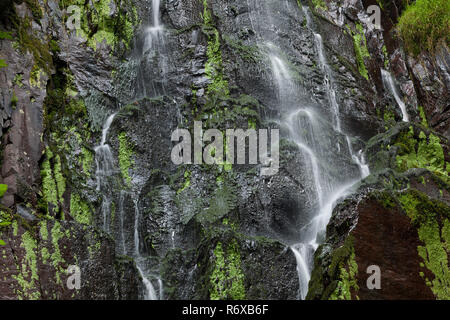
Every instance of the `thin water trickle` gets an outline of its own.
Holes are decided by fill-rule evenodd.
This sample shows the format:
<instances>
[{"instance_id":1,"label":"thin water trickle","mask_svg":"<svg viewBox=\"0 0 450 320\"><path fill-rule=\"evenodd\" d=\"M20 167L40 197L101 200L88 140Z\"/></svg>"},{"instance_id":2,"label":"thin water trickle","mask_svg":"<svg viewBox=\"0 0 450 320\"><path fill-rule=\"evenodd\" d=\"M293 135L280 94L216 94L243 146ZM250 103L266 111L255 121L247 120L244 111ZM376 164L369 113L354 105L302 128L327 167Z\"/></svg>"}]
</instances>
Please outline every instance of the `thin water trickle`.
<instances>
[{"instance_id":1,"label":"thin water trickle","mask_svg":"<svg viewBox=\"0 0 450 320\"><path fill-rule=\"evenodd\" d=\"M113 157L111 152L110 147L106 142L109 129L117 113L113 113L106 120L102 130L102 136L100 144L94 148L95 154L96 168L97 166L96 173L97 186L96 190L99 191L103 188L106 189L106 185L108 177L112 175L114 166L113 161ZM109 227L108 218L110 210L111 200L107 191L108 190L104 190L102 201L101 209L102 217L102 227L105 232L109 232Z\"/></svg>"},{"instance_id":2,"label":"thin water trickle","mask_svg":"<svg viewBox=\"0 0 450 320\"><path fill-rule=\"evenodd\" d=\"M158 300L158 298L155 290L152 284L144 274L141 268L137 263L136 266L142 279L143 285L144 283L145 291L144 296L144 300Z\"/></svg>"},{"instance_id":3,"label":"thin water trickle","mask_svg":"<svg viewBox=\"0 0 450 320\"><path fill-rule=\"evenodd\" d=\"M96 155L95 159L97 168L96 172L97 184L97 190L99 191L103 182L105 178L111 175L113 170L113 158L110 150L110 146L106 142L108 132L113 121L117 113L114 113L108 117L103 127L102 132L102 137L100 145L96 146L94 149Z\"/></svg>"},{"instance_id":4,"label":"thin water trickle","mask_svg":"<svg viewBox=\"0 0 450 320\"><path fill-rule=\"evenodd\" d=\"M409 116L407 112L406 106L402 99L401 99L396 86L395 81L391 73L381 68L381 72L383 83L387 90L392 94L394 98L401 110L402 114L402 121L407 122L409 122Z\"/></svg>"},{"instance_id":5,"label":"thin water trickle","mask_svg":"<svg viewBox=\"0 0 450 320\"><path fill-rule=\"evenodd\" d=\"M134 254L136 265L138 269L143 280L146 292L144 296L145 296L146 300L158 300L154 287L151 281L146 276L143 271L145 265L141 262L144 260L140 253L139 224L140 216L140 212L137 197L133 201L135 209L134 237ZM160 300L162 297L160 294ZM162 286L162 281L161 284Z\"/></svg>"},{"instance_id":6,"label":"thin water trickle","mask_svg":"<svg viewBox=\"0 0 450 320\"><path fill-rule=\"evenodd\" d=\"M138 193L137 186L133 186L133 194L129 191L121 190L119 195L114 197L113 191L118 189L110 178L116 171L114 164L114 159L107 141L109 129L115 118L116 112L107 118L103 127L100 145L95 147L97 171L96 169L97 190L102 192L102 201L101 208L102 218L101 222L104 232L113 233L116 243L116 250L124 255L132 255L136 263L136 266L143 283L144 288L143 299L158 300L158 294L148 276L151 272L147 259L141 255L140 248L139 225L141 218L138 201ZM152 0L152 15L151 19L152 25L145 30L144 49L141 57L146 57L146 52L151 49L155 49L154 56L150 51L148 56L150 61L157 53L163 55L163 27L160 21L160 0ZM129 224L126 210L127 208L126 204L130 197L133 201L134 205L134 224ZM140 73L140 78L142 82L144 97L147 94L144 76L146 72L145 65L145 59L143 59L144 67ZM112 205L116 205L116 201L119 201L118 206L119 212L118 217L115 221L112 217L113 211ZM167 64L166 57L161 57L160 66L163 74L165 74ZM159 299L163 299L163 283L161 279L158 279L159 291ZM153 88L152 93L158 92ZM159 82L159 78L154 80ZM151 86L154 86L153 81Z\"/></svg>"},{"instance_id":7,"label":"thin water trickle","mask_svg":"<svg viewBox=\"0 0 450 320\"><path fill-rule=\"evenodd\" d=\"M146 52L151 49L155 48L159 45L163 44L163 34L164 28L160 22L160 0L152 0L152 25L146 28L146 34L145 38L143 51Z\"/></svg>"}]
</instances>

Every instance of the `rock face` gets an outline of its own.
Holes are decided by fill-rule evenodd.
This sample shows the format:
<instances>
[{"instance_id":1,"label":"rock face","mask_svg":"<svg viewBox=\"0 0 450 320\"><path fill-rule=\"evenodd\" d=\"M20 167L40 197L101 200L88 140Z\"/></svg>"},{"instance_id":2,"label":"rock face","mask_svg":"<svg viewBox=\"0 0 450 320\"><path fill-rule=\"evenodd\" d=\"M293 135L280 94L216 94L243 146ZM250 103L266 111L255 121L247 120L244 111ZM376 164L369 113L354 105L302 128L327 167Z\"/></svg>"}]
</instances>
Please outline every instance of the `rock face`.
<instances>
[{"instance_id":1,"label":"rock face","mask_svg":"<svg viewBox=\"0 0 450 320\"><path fill-rule=\"evenodd\" d=\"M8 244L2 247L2 260L0 268L3 279L0 289L2 299L137 299L139 295L140 283L137 277L133 260L115 257L113 240L87 226L82 226L74 223L56 220L52 221L42 220L38 223L27 223L19 219L14 221L9 231L1 235L8 240ZM69 266L75 266L79 268L81 288L77 289L69 288L70 276L76 274Z\"/></svg>"},{"instance_id":2,"label":"rock face","mask_svg":"<svg viewBox=\"0 0 450 320\"><path fill-rule=\"evenodd\" d=\"M274 49L289 67L295 94L286 104L307 105L319 115L321 158L333 161L319 164L333 180L359 174L350 149L363 150L372 174L355 187L354 193L336 204L324 243L317 249L308 296L312 299L448 299L449 161L449 48L442 43L434 54L424 52L417 57L404 52L394 27L403 9L403 1L392 1L382 7L382 31L367 24L367 7L380 1L289 1L192 0L166 1L104 0L95 1L9 0L0 4L0 113L2 157L0 183L8 185L0 210L0 254L0 299L129 299L148 298L149 282L159 299L298 299L299 287L296 259L289 246L297 242L319 205L309 158L288 136L277 120L284 116L273 60ZM176 165L171 161L172 133L177 127L193 131L193 121L202 121L205 128L281 128L280 169L276 176L259 176L260 165ZM399 104L382 78L381 68L389 71L412 123L403 123ZM381 290L371 290L367 286L367 267L377 265L381 272ZM66 286L69 266L79 266L82 288L72 291ZM325 79L314 33L322 35L324 59L328 60L330 79ZM330 87L334 90L341 127L339 132L332 131L336 124L331 115ZM80 11L79 26L72 28L69 6L76 5ZM113 121L104 133L102 128L113 113ZM308 6L312 14L308 17L303 6Z\"/></svg>"},{"instance_id":3,"label":"rock face","mask_svg":"<svg viewBox=\"0 0 450 320\"><path fill-rule=\"evenodd\" d=\"M369 158L371 162L372 174L359 188L355 195L343 201L336 206L327 229L327 240L317 251L315 257L315 267L310 284L308 298L315 299L448 299L448 251L446 247L450 214L449 202L450 198L448 180L445 176L443 180L439 168L430 166L426 169L410 169L402 173L402 155L406 150L400 149L409 143L413 147L412 152L416 153L415 148L421 151L420 141L414 139L414 132L420 132L421 139L427 139L424 127L419 128L405 123L398 125L387 132L373 138L368 145ZM448 142L441 136L444 148L438 145L438 157L435 153L423 154L425 167L430 164L433 158L442 164L444 160L444 152L448 156ZM377 289L369 289L370 277L374 271L370 266L377 266L381 286ZM427 147L431 144L433 134L429 132ZM386 169L391 161L393 170ZM383 165L377 163L381 158L385 161ZM386 146L392 146L388 152Z\"/></svg>"}]
</instances>

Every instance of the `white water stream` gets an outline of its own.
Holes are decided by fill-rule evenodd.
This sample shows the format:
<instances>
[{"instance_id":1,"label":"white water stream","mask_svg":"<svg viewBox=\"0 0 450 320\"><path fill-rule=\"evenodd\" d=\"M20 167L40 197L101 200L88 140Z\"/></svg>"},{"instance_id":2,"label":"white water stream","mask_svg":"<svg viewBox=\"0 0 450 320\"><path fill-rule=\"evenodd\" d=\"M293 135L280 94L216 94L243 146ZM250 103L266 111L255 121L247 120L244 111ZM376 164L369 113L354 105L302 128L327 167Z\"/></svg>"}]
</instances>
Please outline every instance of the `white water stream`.
<instances>
[{"instance_id":1,"label":"white water stream","mask_svg":"<svg viewBox=\"0 0 450 320\"><path fill-rule=\"evenodd\" d=\"M402 120L405 122L409 122L409 116L407 112L406 106L402 99L401 99L396 86L395 81L391 73L381 68L381 72L383 83L386 89L391 93L401 110L402 116Z\"/></svg>"}]
</instances>

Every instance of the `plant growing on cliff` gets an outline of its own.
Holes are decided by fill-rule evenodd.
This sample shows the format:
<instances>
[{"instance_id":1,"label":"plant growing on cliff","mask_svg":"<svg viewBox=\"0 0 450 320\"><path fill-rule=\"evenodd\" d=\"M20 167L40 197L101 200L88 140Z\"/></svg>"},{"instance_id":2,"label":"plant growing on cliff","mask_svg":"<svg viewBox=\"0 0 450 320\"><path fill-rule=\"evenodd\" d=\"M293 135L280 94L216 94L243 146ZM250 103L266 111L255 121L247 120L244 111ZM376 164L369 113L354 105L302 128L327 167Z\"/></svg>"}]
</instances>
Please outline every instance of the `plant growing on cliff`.
<instances>
[{"instance_id":1,"label":"plant growing on cliff","mask_svg":"<svg viewBox=\"0 0 450 320\"><path fill-rule=\"evenodd\" d=\"M398 196L399 202L411 220L411 222L417 229L419 238L424 244L417 247L418 254L423 260L423 266L433 273L434 279L425 278L426 283L430 287L437 299L449 300L450 296L450 271L448 263L448 257L450 249L450 219L449 208L442 203L434 200L430 200L426 195L415 190L411 190Z\"/></svg>"},{"instance_id":2,"label":"plant growing on cliff","mask_svg":"<svg viewBox=\"0 0 450 320\"><path fill-rule=\"evenodd\" d=\"M450 1L446 0L418 0L407 7L400 17L397 27L407 50L415 55L419 54L423 50L430 52L434 51L438 42L443 39L448 45L450 41Z\"/></svg>"},{"instance_id":3,"label":"plant growing on cliff","mask_svg":"<svg viewBox=\"0 0 450 320\"><path fill-rule=\"evenodd\" d=\"M118 136L119 144L119 164L121 171L123 177L127 186L130 187L131 185L131 178L129 174L129 170L134 162L132 158L133 152L133 147L128 138L125 132L121 132Z\"/></svg>"},{"instance_id":4,"label":"plant growing on cliff","mask_svg":"<svg viewBox=\"0 0 450 320\"><path fill-rule=\"evenodd\" d=\"M2 211L0 211L0 227L8 226L11 224L10 217ZM0 184L0 197L1 199L6 192L8 188L9 187L5 184ZM0 245L5 245L5 243L4 241L0 239Z\"/></svg>"},{"instance_id":5,"label":"plant growing on cliff","mask_svg":"<svg viewBox=\"0 0 450 320\"><path fill-rule=\"evenodd\" d=\"M400 135L395 144L400 148L399 154L396 158L398 168L402 171L405 171L412 168L425 168L433 172L445 180L448 181L448 173L445 168L446 164L444 158L444 152L440 142L440 138L431 133L427 136L423 131L421 131L417 140L415 137L414 130L410 126L410 130Z\"/></svg>"},{"instance_id":6,"label":"plant growing on cliff","mask_svg":"<svg viewBox=\"0 0 450 320\"><path fill-rule=\"evenodd\" d=\"M222 243L220 241L216 246L214 251L215 261L215 267L209 281L211 285L210 296L211 300L220 300L227 299L240 300L245 299L244 276L241 269L241 259L236 241L234 240L228 245L228 249L225 254Z\"/></svg>"}]
</instances>

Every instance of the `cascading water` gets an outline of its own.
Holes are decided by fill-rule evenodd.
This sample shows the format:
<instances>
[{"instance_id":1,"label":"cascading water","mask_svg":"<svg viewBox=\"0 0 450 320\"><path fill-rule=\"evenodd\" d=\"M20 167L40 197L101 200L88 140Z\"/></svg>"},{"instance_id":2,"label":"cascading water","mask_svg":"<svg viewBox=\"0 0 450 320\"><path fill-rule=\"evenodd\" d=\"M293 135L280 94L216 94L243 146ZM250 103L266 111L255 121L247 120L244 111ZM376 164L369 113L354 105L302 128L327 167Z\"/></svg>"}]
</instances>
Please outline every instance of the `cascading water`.
<instances>
[{"instance_id":1,"label":"cascading water","mask_svg":"<svg viewBox=\"0 0 450 320\"><path fill-rule=\"evenodd\" d=\"M140 64L138 71L139 83L138 93L143 97L151 97L161 95L165 93L165 84L167 81L166 76L168 72L168 66L169 64L167 50L165 44L165 31L164 26L161 24L160 13L161 0L151 0L151 15L149 21L149 26L143 30L143 45L138 53Z\"/></svg>"},{"instance_id":2,"label":"cascading water","mask_svg":"<svg viewBox=\"0 0 450 320\"><path fill-rule=\"evenodd\" d=\"M110 147L106 142L108 132L111 125L116 115L116 112L108 117L103 127L102 132L102 137L100 145L94 148L96 154L95 158L97 170L96 169L97 187L97 191L101 191L102 188L107 189L106 182L107 184L107 178L113 174L114 167L113 163L113 159ZM105 191L104 189L101 209L102 215L102 226L103 230L107 232L109 231L108 214L110 210L111 203L111 199L106 189Z\"/></svg>"},{"instance_id":3,"label":"cascading water","mask_svg":"<svg viewBox=\"0 0 450 320\"><path fill-rule=\"evenodd\" d=\"M107 179L115 173L114 164L114 159L111 152L110 147L106 142L109 129L117 113L115 113L108 117L103 127L101 142L99 146L95 147L97 171L96 170L97 186L97 190L102 192L102 203L101 207L102 219L102 227L104 231L110 233L110 227L111 207L113 196ZM129 192L121 189L119 197L119 214L120 222L118 234L114 237L116 241L116 247L120 253L125 255L132 251L136 262L136 266L142 279L145 290L144 299L157 300L158 296L150 280L145 276L143 258L140 253L139 248L139 232L138 230L140 218L140 214L137 199L133 199L135 210L135 218L133 232L134 244L131 250L127 245L124 224L124 203L126 196L129 196ZM159 279L160 291L162 293L162 283ZM162 299L162 294L159 298Z\"/></svg>"},{"instance_id":4,"label":"cascading water","mask_svg":"<svg viewBox=\"0 0 450 320\"><path fill-rule=\"evenodd\" d=\"M134 197L133 201L135 210L134 233L133 235L134 239L134 254L133 254L136 264L137 270L138 268L139 273L142 278L145 289L144 300L158 300L158 296L153 285L146 275L145 270L146 270L145 265L145 258L141 256L140 249L139 227L140 217L140 212L138 204L138 199ZM163 285L161 279L158 278L159 291L160 291L159 299L161 300L163 299L162 290Z\"/></svg>"},{"instance_id":5,"label":"cascading water","mask_svg":"<svg viewBox=\"0 0 450 320\"><path fill-rule=\"evenodd\" d=\"M143 51L145 52L162 44L163 38L163 27L160 23L160 0L152 0L152 26L147 27Z\"/></svg>"},{"instance_id":6,"label":"cascading water","mask_svg":"<svg viewBox=\"0 0 450 320\"><path fill-rule=\"evenodd\" d=\"M327 201L323 203L319 200L319 210L310 223L302 228L302 233L306 235L305 240L301 243L293 245L291 248L295 255L297 260L300 285L300 298L305 299L308 289L308 284L310 277L310 268L307 267L312 265L312 256L319 244L319 236L325 232L328 223L331 217L336 202L341 198L349 194L351 189L355 184L369 175L370 171L364 160L364 156L361 149L357 154L354 153L349 136L345 135L349 154L350 154L354 163L359 167L360 173L360 177L348 183L333 188L327 196ZM319 59L320 67L324 75L324 85L326 89L328 99L333 115L333 126L335 131L339 134L343 134L341 128L339 113L339 105L336 99L336 93L333 87L333 82L332 73L325 56L321 34L314 33L316 51ZM312 30L309 10L305 5L302 8L307 20L307 27ZM340 152L339 142L338 144L338 151Z\"/></svg>"},{"instance_id":7,"label":"cascading water","mask_svg":"<svg viewBox=\"0 0 450 320\"><path fill-rule=\"evenodd\" d=\"M302 5L303 11L307 21L306 30L313 35L315 49L326 94L325 98L327 105L324 116L316 110L317 106L304 101L311 101L312 93L306 91L296 80L295 73L282 50L282 40L278 41L278 34L286 32L283 24L278 23L273 17L280 5L285 5L287 10L292 13L291 2L285 1L277 5L265 0L248 0L247 2L251 10L250 17L252 25L258 36L258 44L262 51L266 52L270 63L275 84L278 90L278 112L281 118L275 121L283 128L287 129L288 138L297 145L306 162L306 171L310 176L316 195L316 209L311 214L310 222L303 226L299 233L300 241L290 246L296 258L300 289L299 296L302 300L306 297L313 264L313 256L323 236L335 205L338 200L349 193L356 182L369 175L369 170L364 161L362 150L356 153L353 149L350 137L342 132L340 120L340 109L337 101L331 69L328 64L323 46L322 37L318 34L313 32L312 20L308 8ZM329 137L335 137L336 145L333 147L342 159L348 159L345 166L359 168L359 172L355 170L333 170L335 165L329 155L330 141ZM330 119L331 125L326 121Z\"/></svg>"},{"instance_id":8,"label":"cascading water","mask_svg":"<svg viewBox=\"0 0 450 320\"><path fill-rule=\"evenodd\" d=\"M381 72L383 83L386 89L391 93L401 110L402 114L402 120L405 122L409 122L409 116L406 109L406 106L402 99L401 99L396 86L395 81L391 73L381 68Z\"/></svg>"},{"instance_id":9,"label":"cascading water","mask_svg":"<svg viewBox=\"0 0 450 320\"><path fill-rule=\"evenodd\" d=\"M139 193L134 191L132 195L129 191L120 190L119 199L119 223L115 237L117 250L125 255L132 255L135 260L137 269L141 278L145 291L142 298L146 299L155 300L163 298L163 282L158 277L159 297L152 283L148 277L149 269L147 259L141 255L140 248L139 231L140 213L138 203L138 199L134 195ZM162 70L166 70L167 62L163 54L164 42L164 29L160 22L160 0L152 0L152 12L151 25L145 31L143 49L141 60L140 75L143 96L156 95L161 91L159 86L155 84L158 79L150 79L146 78L147 73L146 69L149 65L153 68L152 59L157 59L158 65ZM112 195L110 194L113 189L108 187L106 178L114 174L114 160L109 146L106 142L108 131L116 115L115 113L107 118L102 133L102 139L100 145L95 148L97 169L97 190L102 192L103 196L101 208L103 223L103 230L110 233ZM125 214L124 201L130 197L133 199L134 207L134 221L132 230L127 230L125 223ZM147 83L151 83L149 89L147 89ZM156 72L159 74L166 74L163 72ZM128 241L132 237L134 241Z\"/></svg>"}]
</instances>

